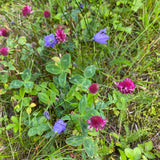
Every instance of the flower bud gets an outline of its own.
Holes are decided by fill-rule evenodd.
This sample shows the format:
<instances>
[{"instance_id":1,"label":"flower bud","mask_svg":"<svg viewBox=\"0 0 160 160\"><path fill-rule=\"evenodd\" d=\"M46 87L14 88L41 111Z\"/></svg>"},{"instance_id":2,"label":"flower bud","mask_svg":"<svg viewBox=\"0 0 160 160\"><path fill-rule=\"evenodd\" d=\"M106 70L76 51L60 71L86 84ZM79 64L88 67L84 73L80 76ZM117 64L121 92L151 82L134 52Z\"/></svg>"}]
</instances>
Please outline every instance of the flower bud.
<instances>
[{"instance_id":1,"label":"flower bud","mask_svg":"<svg viewBox=\"0 0 160 160\"><path fill-rule=\"evenodd\" d=\"M45 10L44 12L44 16L45 18L49 18L51 16L51 12L50 14L49 10Z\"/></svg>"}]
</instances>

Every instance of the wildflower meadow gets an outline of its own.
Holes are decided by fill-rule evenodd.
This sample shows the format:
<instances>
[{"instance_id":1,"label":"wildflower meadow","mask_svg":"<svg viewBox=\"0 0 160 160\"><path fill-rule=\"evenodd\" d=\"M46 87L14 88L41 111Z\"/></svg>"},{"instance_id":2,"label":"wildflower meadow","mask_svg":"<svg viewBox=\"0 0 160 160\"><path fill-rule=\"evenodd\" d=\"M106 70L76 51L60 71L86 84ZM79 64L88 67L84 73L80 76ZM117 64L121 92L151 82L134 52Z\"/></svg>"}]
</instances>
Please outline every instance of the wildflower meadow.
<instances>
[{"instance_id":1,"label":"wildflower meadow","mask_svg":"<svg viewBox=\"0 0 160 160\"><path fill-rule=\"evenodd\" d=\"M160 160L160 43L160 0L49 0L37 0L31 1L23 0L0 0L0 160L103 160Z\"/></svg>"}]
</instances>

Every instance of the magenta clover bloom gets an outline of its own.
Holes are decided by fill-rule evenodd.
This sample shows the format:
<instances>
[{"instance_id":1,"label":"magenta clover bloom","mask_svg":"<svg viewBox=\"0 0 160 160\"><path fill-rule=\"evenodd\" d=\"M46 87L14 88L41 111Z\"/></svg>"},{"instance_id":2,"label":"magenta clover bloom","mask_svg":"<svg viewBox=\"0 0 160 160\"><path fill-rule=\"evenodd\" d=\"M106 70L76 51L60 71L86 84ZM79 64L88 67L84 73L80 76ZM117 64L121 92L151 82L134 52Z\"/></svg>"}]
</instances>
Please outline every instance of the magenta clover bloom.
<instances>
[{"instance_id":1,"label":"magenta clover bloom","mask_svg":"<svg viewBox=\"0 0 160 160\"><path fill-rule=\"evenodd\" d=\"M97 33L94 35L94 38L95 42L102 43L103 43L107 44L106 40L110 39L109 38L109 36L105 34L106 32L106 28L102 29Z\"/></svg>"},{"instance_id":2,"label":"magenta clover bloom","mask_svg":"<svg viewBox=\"0 0 160 160\"><path fill-rule=\"evenodd\" d=\"M50 119L50 116L48 111L44 111L44 116L48 119Z\"/></svg>"},{"instance_id":3,"label":"magenta clover bloom","mask_svg":"<svg viewBox=\"0 0 160 160\"><path fill-rule=\"evenodd\" d=\"M25 15L25 17L30 15L30 14L34 12L31 7L32 6L27 5L26 6L22 8L22 13L24 17Z\"/></svg>"},{"instance_id":4,"label":"magenta clover bloom","mask_svg":"<svg viewBox=\"0 0 160 160\"><path fill-rule=\"evenodd\" d=\"M127 93L131 94L132 94L132 93L135 88L135 86L132 80L128 78L125 79L121 82L115 82L117 89L123 94L129 94Z\"/></svg>"},{"instance_id":5,"label":"magenta clover bloom","mask_svg":"<svg viewBox=\"0 0 160 160\"><path fill-rule=\"evenodd\" d=\"M0 52L3 56L7 56L9 51L9 50L8 46L7 48L2 48L1 47Z\"/></svg>"},{"instance_id":6,"label":"magenta clover bloom","mask_svg":"<svg viewBox=\"0 0 160 160\"><path fill-rule=\"evenodd\" d=\"M51 16L51 12L50 14L49 10L45 10L44 12L44 16L45 18L49 18Z\"/></svg>"},{"instance_id":7,"label":"magenta clover bloom","mask_svg":"<svg viewBox=\"0 0 160 160\"><path fill-rule=\"evenodd\" d=\"M95 83L94 83L90 85L89 90L90 93L94 94L98 91L99 87L99 84Z\"/></svg>"},{"instance_id":8,"label":"magenta clover bloom","mask_svg":"<svg viewBox=\"0 0 160 160\"><path fill-rule=\"evenodd\" d=\"M57 41L54 35L52 34L49 35L44 37L45 43L45 47L52 47L53 48L57 42Z\"/></svg>"},{"instance_id":9,"label":"magenta clover bloom","mask_svg":"<svg viewBox=\"0 0 160 160\"><path fill-rule=\"evenodd\" d=\"M61 42L66 42L66 38L65 40L66 36L66 33L64 33L63 29L57 29L56 33L54 34L56 34L56 38L58 42L58 44Z\"/></svg>"},{"instance_id":10,"label":"magenta clover bloom","mask_svg":"<svg viewBox=\"0 0 160 160\"><path fill-rule=\"evenodd\" d=\"M60 120L56 121L53 127L53 131L56 132L60 133L59 134L63 131L65 130L67 123L65 123L62 119L58 119Z\"/></svg>"},{"instance_id":11,"label":"magenta clover bloom","mask_svg":"<svg viewBox=\"0 0 160 160\"><path fill-rule=\"evenodd\" d=\"M6 37L10 36L9 35L9 31L5 28L1 28L0 31L0 35Z\"/></svg>"},{"instance_id":12,"label":"magenta clover bloom","mask_svg":"<svg viewBox=\"0 0 160 160\"><path fill-rule=\"evenodd\" d=\"M98 116L92 116L89 121L87 118L87 123L89 123L88 129L89 127L91 131L94 127L97 133L98 129L100 130L105 128L105 124L107 120L108 119L102 119L102 117Z\"/></svg>"}]
</instances>

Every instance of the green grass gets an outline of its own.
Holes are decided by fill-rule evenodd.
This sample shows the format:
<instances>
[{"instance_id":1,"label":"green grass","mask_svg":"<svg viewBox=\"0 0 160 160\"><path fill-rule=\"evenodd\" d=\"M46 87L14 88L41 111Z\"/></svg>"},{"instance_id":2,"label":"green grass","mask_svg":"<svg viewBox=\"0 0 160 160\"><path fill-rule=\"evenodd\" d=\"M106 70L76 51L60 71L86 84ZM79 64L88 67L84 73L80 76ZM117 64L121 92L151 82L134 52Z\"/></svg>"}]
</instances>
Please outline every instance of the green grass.
<instances>
[{"instance_id":1,"label":"green grass","mask_svg":"<svg viewBox=\"0 0 160 160\"><path fill-rule=\"evenodd\" d=\"M143 143L146 146L141 151L141 158L149 154L148 159L158 159L159 147L158 149L159 141L158 137L160 130L159 122L160 104L159 97L160 65L159 40L160 0L119 0L113 1L98 0L82 1L84 9L80 9L79 0L51 0L47 1L37 0L33 2L11 0L13 1L0 1L1 8L0 13L0 28L7 28L10 32L9 38L0 37L0 48L5 47L9 47L10 51L6 57L0 55L3 64L0 79L0 105L3 115L0 119L2 123L0 132L1 142L0 148L4 145L4 149L0 150L0 158L5 159L53 159L57 158L62 159L67 159L71 158L80 159L119 159L127 156L127 148L133 149ZM61 43L52 48L48 47L44 47L44 37L51 33L55 33L57 25L62 25L64 30L67 34L67 43ZM77 67L72 67L71 63L64 69L61 75L62 69L59 73L53 74L45 68L50 64L55 64L51 58L56 57L62 58L66 53L70 54L72 63L76 61ZM98 132L88 132L86 120L93 115L98 115L108 118L105 129ZM120 82L126 78L132 79L136 87L132 95L122 95L116 88L115 82ZM96 83L100 84L99 92L93 97L82 84L79 76L77 84L73 82L73 77L78 74L86 79L86 86L89 87L90 83ZM55 121L60 118L67 120L67 129L59 135L54 136L51 131ZM106 44L94 42L93 36L103 28L107 28L106 34L110 37ZM25 81L22 83L33 82L33 87L30 89L24 86L15 88L10 85L15 80ZM24 5L30 5L34 11L30 16L24 17L21 12ZM42 124L49 129L30 135L29 130ZM85 77L85 68L92 65L96 67L95 73L89 78ZM77 144L71 143L68 139L73 136L85 136L78 139L83 141L81 143L76 140ZM27 68L31 71L31 78L27 79L23 78L24 72ZM47 121L43 115L44 110L48 110L51 115L51 120ZM47 9L52 13L50 19L45 19L43 12ZM32 109L30 114L26 113L31 103L37 104ZM29 45L34 42L38 45L34 48ZM151 140L153 144L153 149L150 143L146 144L144 142L150 141ZM44 99L39 97L39 93L43 93ZM49 130L51 135L47 138L45 137ZM58 97L59 101L54 101L55 97ZM86 107L82 114L80 110ZM14 122L13 116L17 118ZM10 24L13 20L15 24ZM96 104L96 110L93 104ZM74 111L74 115L70 112Z\"/></svg>"}]
</instances>

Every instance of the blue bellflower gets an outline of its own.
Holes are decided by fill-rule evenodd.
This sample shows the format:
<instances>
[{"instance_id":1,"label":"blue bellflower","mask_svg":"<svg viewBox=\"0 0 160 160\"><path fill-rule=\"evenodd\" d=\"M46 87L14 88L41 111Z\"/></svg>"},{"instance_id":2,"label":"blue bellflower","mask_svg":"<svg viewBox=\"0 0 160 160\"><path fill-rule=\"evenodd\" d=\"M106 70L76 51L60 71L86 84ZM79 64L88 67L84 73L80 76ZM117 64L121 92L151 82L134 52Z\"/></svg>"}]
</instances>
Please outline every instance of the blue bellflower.
<instances>
[{"instance_id":1,"label":"blue bellflower","mask_svg":"<svg viewBox=\"0 0 160 160\"><path fill-rule=\"evenodd\" d=\"M56 121L53 127L53 131L55 132L55 131L59 133L60 133L65 130L67 123L63 123L65 122L61 119L57 120L59 121Z\"/></svg>"},{"instance_id":2,"label":"blue bellflower","mask_svg":"<svg viewBox=\"0 0 160 160\"><path fill-rule=\"evenodd\" d=\"M52 34L49 35L44 37L45 43L45 47L52 47L53 48L57 42L57 41L54 35Z\"/></svg>"},{"instance_id":3,"label":"blue bellflower","mask_svg":"<svg viewBox=\"0 0 160 160\"><path fill-rule=\"evenodd\" d=\"M50 119L50 116L48 111L44 111L44 116L48 119Z\"/></svg>"},{"instance_id":4,"label":"blue bellflower","mask_svg":"<svg viewBox=\"0 0 160 160\"><path fill-rule=\"evenodd\" d=\"M102 43L103 43L107 44L106 40L110 39L109 38L109 36L105 34L106 32L106 28L102 29L97 33L94 35L94 38L95 42Z\"/></svg>"},{"instance_id":5,"label":"blue bellflower","mask_svg":"<svg viewBox=\"0 0 160 160\"><path fill-rule=\"evenodd\" d=\"M74 61L73 63L73 66L76 67L77 67L77 65Z\"/></svg>"},{"instance_id":6,"label":"blue bellflower","mask_svg":"<svg viewBox=\"0 0 160 160\"><path fill-rule=\"evenodd\" d=\"M84 4L80 3L80 8L83 9L83 5Z\"/></svg>"}]
</instances>

